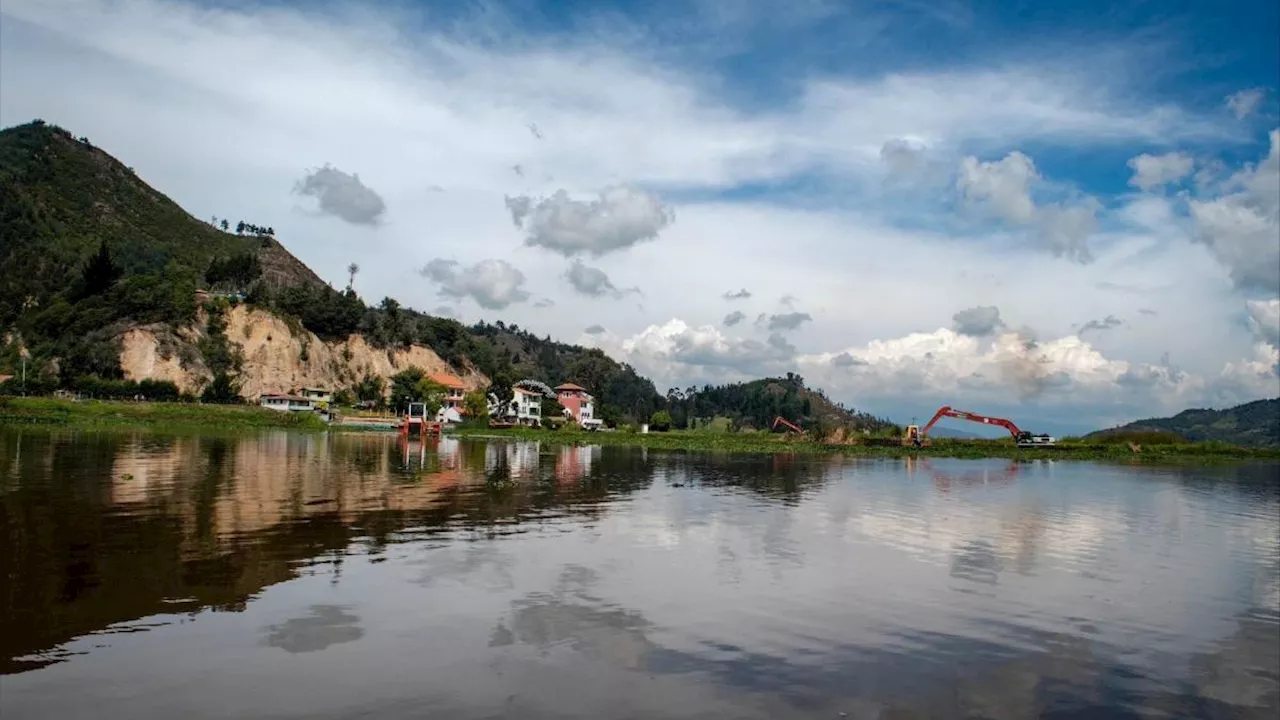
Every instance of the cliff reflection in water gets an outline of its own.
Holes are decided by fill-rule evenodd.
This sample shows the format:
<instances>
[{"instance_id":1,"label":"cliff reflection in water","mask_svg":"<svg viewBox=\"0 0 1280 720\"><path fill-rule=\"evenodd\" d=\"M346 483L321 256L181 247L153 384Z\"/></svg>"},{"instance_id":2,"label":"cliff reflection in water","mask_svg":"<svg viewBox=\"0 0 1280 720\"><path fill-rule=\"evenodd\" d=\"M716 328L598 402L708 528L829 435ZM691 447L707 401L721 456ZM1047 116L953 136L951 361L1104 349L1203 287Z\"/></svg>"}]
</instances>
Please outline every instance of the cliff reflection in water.
<instances>
[{"instance_id":1,"label":"cliff reflection in water","mask_svg":"<svg viewBox=\"0 0 1280 720\"><path fill-rule=\"evenodd\" d=\"M597 446L542 449L538 443L469 443L447 438L432 442L402 442L388 436L273 434L234 438L22 433L1 436L0 494L0 575L8 579L0 628L0 668L6 673L55 661L58 655L40 655L73 638L118 623L177 610L237 610L264 587L295 577L311 562L339 562L343 552L377 552L403 530L430 534L468 527L497 534L505 526L550 511L592 517L610 493L629 492L648 480L645 473L634 473L635 458L622 460L627 472L603 483L590 480L610 471Z\"/></svg>"}]
</instances>

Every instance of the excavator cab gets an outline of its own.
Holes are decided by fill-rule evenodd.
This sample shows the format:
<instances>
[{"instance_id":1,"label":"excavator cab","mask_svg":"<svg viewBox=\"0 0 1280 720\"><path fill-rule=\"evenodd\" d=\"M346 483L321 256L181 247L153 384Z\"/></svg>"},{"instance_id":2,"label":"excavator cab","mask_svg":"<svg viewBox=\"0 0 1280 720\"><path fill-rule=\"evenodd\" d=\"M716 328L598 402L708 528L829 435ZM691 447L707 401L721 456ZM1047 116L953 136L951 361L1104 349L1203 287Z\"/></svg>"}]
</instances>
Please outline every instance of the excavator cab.
<instances>
[{"instance_id":1,"label":"excavator cab","mask_svg":"<svg viewBox=\"0 0 1280 720\"><path fill-rule=\"evenodd\" d=\"M919 447L923 445L923 439L918 425L911 424L906 427L902 440L902 446L909 446L913 445Z\"/></svg>"}]
</instances>

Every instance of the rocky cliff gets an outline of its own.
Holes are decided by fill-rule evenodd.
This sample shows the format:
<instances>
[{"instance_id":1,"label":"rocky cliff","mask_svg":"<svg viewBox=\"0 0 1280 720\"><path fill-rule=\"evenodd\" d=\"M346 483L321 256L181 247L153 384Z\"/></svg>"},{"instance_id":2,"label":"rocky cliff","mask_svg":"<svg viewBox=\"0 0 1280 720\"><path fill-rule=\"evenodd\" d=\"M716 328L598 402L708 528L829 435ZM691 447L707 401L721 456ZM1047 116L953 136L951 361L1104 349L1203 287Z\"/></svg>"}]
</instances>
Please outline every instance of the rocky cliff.
<instances>
[{"instance_id":1,"label":"rocky cliff","mask_svg":"<svg viewBox=\"0 0 1280 720\"><path fill-rule=\"evenodd\" d=\"M243 359L239 380L243 397L253 400L263 393L296 391L300 387L319 387L334 390L349 386L366 374L387 378L414 365L429 373L445 373L457 375L469 390L486 387L489 379L474 369L459 370L451 367L430 348L418 345L391 350L375 348L359 335L353 335L340 342L325 342L309 331L291 326L275 315L242 305L227 311L225 335ZM135 380L149 379L173 381L182 391L197 393L212 377L193 347L203 333L201 321L196 327L174 330L162 325L139 326L130 329L121 336L120 364L126 377Z\"/></svg>"}]
</instances>

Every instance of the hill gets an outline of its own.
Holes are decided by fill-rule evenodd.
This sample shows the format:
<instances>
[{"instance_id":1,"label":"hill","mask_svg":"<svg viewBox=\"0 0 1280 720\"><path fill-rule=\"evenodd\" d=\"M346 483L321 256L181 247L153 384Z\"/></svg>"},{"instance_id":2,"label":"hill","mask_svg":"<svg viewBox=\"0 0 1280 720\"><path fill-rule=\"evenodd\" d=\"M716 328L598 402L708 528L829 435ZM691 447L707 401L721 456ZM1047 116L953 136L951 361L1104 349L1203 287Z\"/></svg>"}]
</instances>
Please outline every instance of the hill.
<instances>
[{"instance_id":1,"label":"hill","mask_svg":"<svg viewBox=\"0 0 1280 720\"><path fill-rule=\"evenodd\" d=\"M660 395L651 381L598 350L559 342L501 322L469 325L406 308L390 297L370 306L352 289L334 290L285 249L272 228L196 219L105 151L59 127L39 120L0 131L0 339L0 375L16 371L25 352L30 379L43 388L78 387L91 379L165 380L192 394L218 387L224 400L316 384L358 390L411 365L459 374L469 387L500 386L528 377L553 385L568 381L587 387L598 397L598 416L607 421L646 420L658 409L670 409L677 427L719 416L742 426L767 427L778 414L807 427L881 428L888 422L835 405L796 375Z\"/></svg>"},{"instance_id":2,"label":"hill","mask_svg":"<svg viewBox=\"0 0 1280 720\"><path fill-rule=\"evenodd\" d=\"M1092 433L1086 438L1103 439L1109 436L1138 433L1170 433L1192 441L1203 441L1212 440L1248 446L1271 446L1280 445L1280 398L1255 401L1224 410L1200 409L1189 409L1167 418L1156 418L1141 420L1118 427Z\"/></svg>"},{"instance_id":3,"label":"hill","mask_svg":"<svg viewBox=\"0 0 1280 720\"><path fill-rule=\"evenodd\" d=\"M63 128L39 120L0 131L0 329L0 375L16 372L25 353L32 381L45 387L74 386L80 378L162 377L197 393L220 373L238 378L242 393L288 390L310 380L356 384L367 375L387 376L409 363L454 370L474 385L529 377L553 384L569 380L595 390L604 417L647 417L664 402L651 382L596 350L559 343L501 323L466 326L453 320L419 313L387 298L371 308L352 290L334 291L283 247L272 228L199 220L141 179L129 166ZM222 290L232 302L197 294L202 290ZM247 307L236 308L236 298L244 298Z\"/></svg>"},{"instance_id":4,"label":"hill","mask_svg":"<svg viewBox=\"0 0 1280 720\"><path fill-rule=\"evenodd\" d=\"M799 374L789 373L785 376L717 386L691 387L684 391L672 389L666 397L674 428L682 428L711 421L715 418L727 418L737 427L762 429L771 427L776 417L781 417L806 429L826 430L839 427L860 430L876 431L896 427L888 420L850 409L828 399L822 391L808 388Z\"/></svg>"}]
</instances>

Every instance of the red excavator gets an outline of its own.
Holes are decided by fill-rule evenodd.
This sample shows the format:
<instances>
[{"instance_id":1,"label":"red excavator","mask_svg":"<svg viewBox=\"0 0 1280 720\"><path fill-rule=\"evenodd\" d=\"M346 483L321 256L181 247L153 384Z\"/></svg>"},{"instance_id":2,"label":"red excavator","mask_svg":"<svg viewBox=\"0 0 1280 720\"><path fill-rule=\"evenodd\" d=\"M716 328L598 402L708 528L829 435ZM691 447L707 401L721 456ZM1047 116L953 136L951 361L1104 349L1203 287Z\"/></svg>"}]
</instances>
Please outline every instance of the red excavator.
<instances>
[{"instance_id":1,"label":"red excavator","mask_svg":"<svg viewBox=\"0 0 1280 720\"><path fill-rule=\"evenodd\" d=\"M928 433L937 422L944 417L949 417L983 424L1000 426L1009 431L1018 447L1025 448L1053 446L1056 442L1055 438L1044 434L1037 435L1022 430L1010 420L1002 418L985 416L965 411L953 409L949 406L942 406L922 429L914 424L907 427L903 439L903 444L921 446L929 444Z\"/></svg>"},{"instance_id":2,"label":"red excavator","mask_svg":"<svg viewBox=\"0 0 1280 720\"><path fill-rule=\"evenodd\" d=\"M800 427L780 416L777 416L773 422L772 426L772 430L776 431L780 425L784 427L784 432L793 432L798 435L803 435L803 432Z\"/></svg>"}]
</instances>

